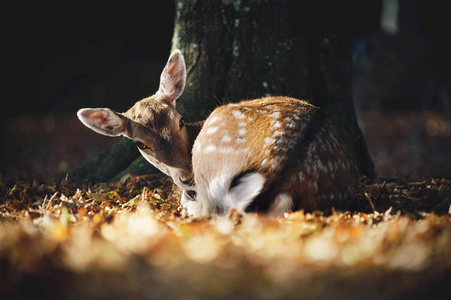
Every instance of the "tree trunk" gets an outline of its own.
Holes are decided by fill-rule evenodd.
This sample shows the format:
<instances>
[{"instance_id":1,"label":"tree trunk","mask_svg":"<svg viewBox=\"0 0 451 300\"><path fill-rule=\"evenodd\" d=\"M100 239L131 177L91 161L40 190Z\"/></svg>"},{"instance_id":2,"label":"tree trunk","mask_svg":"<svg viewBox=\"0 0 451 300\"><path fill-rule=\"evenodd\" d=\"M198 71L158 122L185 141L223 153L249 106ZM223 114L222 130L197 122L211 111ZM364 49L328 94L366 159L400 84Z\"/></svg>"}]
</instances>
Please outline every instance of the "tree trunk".
<instances>
[{"instance_id":1,"label":"tree trunk","mask_svg":"<svg viewBox=\"0 0 451 300\"><path fill-rule=\"evenodd\" d=\"M322 108L336 127L355 158L361 175L375 176L373 163L369 155L365 140L357 122L351 91L352 69L350 39L345 35L348 23L351 18L347 0L302 1L296 0L287 1L273 0L264 1L256 0L230 1L193 0L177 0L176 17L172 48L181 50L187 59L188 69L188 84L181 98L181 113L193 121L203 119L217 106L227 102L233 102L269 95L285 95L306 100Z\"/></svg>"},{"instance_id":2,"label":"tree trunk","mask_svg":"<svg viewBox=\"0 0 451 300\"><path fill-rule=\"evenodd\" d=\"M178 108L185 119L192 122L205 119L214 108L221 104L270 95L283 95L306 100L322 108L336 127L355 158L361 174L374 177L374 168L363 135L358 125L352 99L351 86L351 48L350 41L345 35L350 16L348 0L303 1L295 0L244 0L240 1L224 0L177 0L174 34L172 44L173 49L180 49L185 57L188 76L185 90L178 104ZM144 168L137 167L133 172L139 174L149 172L150 164L142 164ZM99 168L93 160L93 169ZM138 166L143 158L138 158ZM73 180L81 180L72 175Z\"/></svg>"}]
</instances>

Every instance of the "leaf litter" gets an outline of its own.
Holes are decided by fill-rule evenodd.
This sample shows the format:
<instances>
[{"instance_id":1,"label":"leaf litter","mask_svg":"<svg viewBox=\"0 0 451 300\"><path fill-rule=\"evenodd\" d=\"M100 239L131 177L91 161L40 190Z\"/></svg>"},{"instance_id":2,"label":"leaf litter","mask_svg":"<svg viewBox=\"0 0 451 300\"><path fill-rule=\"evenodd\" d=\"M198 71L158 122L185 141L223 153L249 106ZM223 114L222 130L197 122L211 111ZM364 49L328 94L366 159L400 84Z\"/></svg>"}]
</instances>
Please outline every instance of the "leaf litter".
<instances>
[{"instance_id":1,"label":"leaf litter","mask_svg":"<svg viewBox=\"0 0 451 300\"><path fill-rule=\"evenodd\" d=\"M310 298L337 297L337 294L358 297L377 294L391 298L410 295L429 296L450 282L451 260L451 179L428 179L421 181L361 178L355 205L345 212L333 211L329 216L319 212L288 211L278 218L268 218L253 213L241 214L234 211L228 215L194 219L188 216L179 203L180 193L169 178L157 175L139 176L128 175L117 182L92 185L77 185L65 180L52 184L45 184L17 182L9 186L2 184L0 191L0 264L3 270L0 286L9 296L48 295L69 298L123 297L220 298L261 298ZM24 290L31 285L36 289L24 295Z\"/></svg>"}]
</instances>

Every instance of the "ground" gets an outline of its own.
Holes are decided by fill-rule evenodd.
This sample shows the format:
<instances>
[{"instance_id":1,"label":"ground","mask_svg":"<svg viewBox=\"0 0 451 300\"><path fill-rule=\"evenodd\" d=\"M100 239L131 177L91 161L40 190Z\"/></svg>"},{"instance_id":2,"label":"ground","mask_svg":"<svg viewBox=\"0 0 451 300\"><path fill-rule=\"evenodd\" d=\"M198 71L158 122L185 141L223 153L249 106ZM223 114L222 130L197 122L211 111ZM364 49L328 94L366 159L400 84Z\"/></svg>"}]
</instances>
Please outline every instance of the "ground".
<instances>
[{"instance_id":1,"label":"ground","mask_svg":"<svg viewBox=\"0 0 451 300\"><path fill-rule=\"evenodd\" d=\"M64 179L65 172L99 150L117 141L94 134L80 126L76 119L50 116L43 118L21 118L4 130L10 144L4 147L0 197L0 292L4 298L38 298L47 297L70 298L181 298L196 299L265 298L269 299L380 298L433 298L446 292L451 281L451 233L450 206L451 196L450 147L451 125L439 112L427 112L424 122L413 112L385 116L377 112L366 112L363 116L364 129L379 179L361 178L354 206L348 212L334 212L327 217L321 213L289 212L278 218L270 219L253 214L232 213L226 216L203 219L189 218L179 205L179 196L170 179L162 175L126 176L117 182L98 184L74 184Z\"/></svg>"}]
</instances>

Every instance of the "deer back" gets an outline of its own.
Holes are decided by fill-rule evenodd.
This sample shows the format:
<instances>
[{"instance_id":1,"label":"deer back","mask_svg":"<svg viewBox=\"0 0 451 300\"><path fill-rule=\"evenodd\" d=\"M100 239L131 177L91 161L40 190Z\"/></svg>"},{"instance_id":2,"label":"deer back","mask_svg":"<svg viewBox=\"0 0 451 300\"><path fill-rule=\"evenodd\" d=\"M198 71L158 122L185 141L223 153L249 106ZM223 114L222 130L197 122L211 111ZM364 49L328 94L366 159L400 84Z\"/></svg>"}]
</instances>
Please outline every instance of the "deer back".
<instances>
[{"instance_id":1,"label":"deer back","mask_svg":"<svg viewBox=\"0 0 451 300\"><path fill-rule=\"evenodd\" d=\"M194 144L192 155L198 202L197 214L224 213L232 209L251 211L260 211L278 214L289 209L324 210L333 207L346 208L352 198L357 180L357 171L352 157L344 145L337 131L318 108L306 102L286 97L270 97L226 105L215 109L207 119Z\"/></svg>"}]
</instances>

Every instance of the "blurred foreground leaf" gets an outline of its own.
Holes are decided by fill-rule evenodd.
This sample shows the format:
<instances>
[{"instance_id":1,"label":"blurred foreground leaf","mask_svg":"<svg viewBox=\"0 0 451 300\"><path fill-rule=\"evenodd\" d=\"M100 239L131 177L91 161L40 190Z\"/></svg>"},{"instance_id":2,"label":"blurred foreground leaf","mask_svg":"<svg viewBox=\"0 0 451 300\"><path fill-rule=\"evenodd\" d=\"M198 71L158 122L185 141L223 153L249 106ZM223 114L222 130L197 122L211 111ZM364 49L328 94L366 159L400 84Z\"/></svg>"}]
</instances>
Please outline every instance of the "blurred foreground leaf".
<instances>
[{"instance_id":1,"label":"blurred foreground leaf","mask_svg":"<svg viewBox=\"0 0 451 300\"><path fill-rule=\"evenodd\" d=\"M393 298L415 296L420 298L440 295L451 282L451 223L450 219L451 181L447 179L431 179L414 182L399 180L372 180L362 177L354 208L346 212L334 212L327 216L319 212L286 212L282 217L271 219L254 214L241 215L234 211L230 215L201 219L190 219L179 205L180 194L167 177L153 175L141 177L126 176L117 182L92 186L78 185L65 181L50 185L18 183L0 190L0 261L1 269L0 288L7 297L30 298L42 297L79 298L117 297L194 298L298 298L374 297Z\"/></svg>"}]
</instances>

